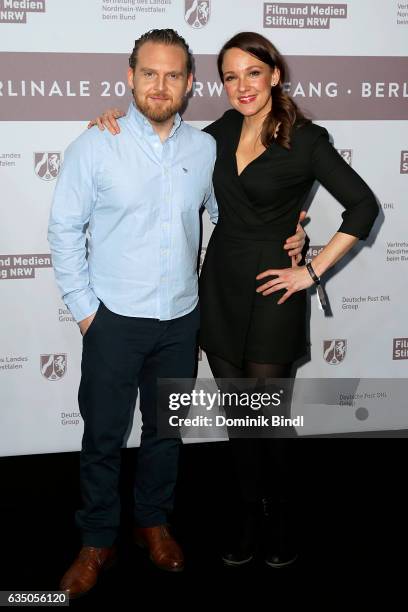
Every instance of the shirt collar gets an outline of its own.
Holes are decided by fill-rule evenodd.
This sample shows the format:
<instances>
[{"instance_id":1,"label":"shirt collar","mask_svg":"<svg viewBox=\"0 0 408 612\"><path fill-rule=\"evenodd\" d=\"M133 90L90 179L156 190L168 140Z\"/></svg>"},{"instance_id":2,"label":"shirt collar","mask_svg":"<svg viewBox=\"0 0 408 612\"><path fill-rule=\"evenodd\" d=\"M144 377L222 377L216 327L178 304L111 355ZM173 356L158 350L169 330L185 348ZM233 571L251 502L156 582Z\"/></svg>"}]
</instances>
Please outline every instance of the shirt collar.
<instances>
[{"instance_id":1,"label":"shirt collar","mask_svg":"<svg viewBox=\"0 0 408 612\"><path fill-rule=\"evenodd\" d=\"M128 110L126 117L127 121L131 126L135 127L144 134L155 135L157 134L149 121L137 107L134 101L131 101ZM182 120L180 116L178 112L175 116L173 125L168 137L170 138L176 133L182 122Z\"/></svg>"}]
</instances>

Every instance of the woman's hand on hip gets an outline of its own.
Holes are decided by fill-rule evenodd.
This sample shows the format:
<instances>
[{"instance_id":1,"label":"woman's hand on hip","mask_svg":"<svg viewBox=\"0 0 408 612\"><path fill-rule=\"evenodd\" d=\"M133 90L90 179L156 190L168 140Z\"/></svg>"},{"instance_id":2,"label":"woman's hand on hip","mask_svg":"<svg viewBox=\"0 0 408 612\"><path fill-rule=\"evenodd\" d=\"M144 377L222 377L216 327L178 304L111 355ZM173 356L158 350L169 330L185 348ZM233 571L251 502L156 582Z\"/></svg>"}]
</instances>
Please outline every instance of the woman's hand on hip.
<instances>
[{"instance_id":1,"label":"woman's hand on hip","mask_svg":"<svg viewBox=\"0 0 408 612\"><path fill-rule=\"evenodd\" d=\"M287 251L289 256L292 258L292 266L296 266L298 262L302 259L302 253L307 237L307 235L303 228L301 224L306 218L306 211L301 211L299 217L298 223L296 228L296 232L294 235L287 238L283 247Z\"/></svg>"},{"instance_id":2,"label":"woman's hand on hip","mask_svg":"<svg viewBox=\"0 0 408 612\"><path fill-rule=\"evenodd\" d=\"M256 290L257 293L262 293L263 296L268 296L274 292L286 289L285 294L281 297L277 303L279 305L284 303L290 296L296 292L307 288L313 285L313 281L306 267L307 266L295 266L297 267L278 269L269 269L255 276L257 280L262 280L272 276L273 278L261 285Z\"/></svg>"}]
</instances>

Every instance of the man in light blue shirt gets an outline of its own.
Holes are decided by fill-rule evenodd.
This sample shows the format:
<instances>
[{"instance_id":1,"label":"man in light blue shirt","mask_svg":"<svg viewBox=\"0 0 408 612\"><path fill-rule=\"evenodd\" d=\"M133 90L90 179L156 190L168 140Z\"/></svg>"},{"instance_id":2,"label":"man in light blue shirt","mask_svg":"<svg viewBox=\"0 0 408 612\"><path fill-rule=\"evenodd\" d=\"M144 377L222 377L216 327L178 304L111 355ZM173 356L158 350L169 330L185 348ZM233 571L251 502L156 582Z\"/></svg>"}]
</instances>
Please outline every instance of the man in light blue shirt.
<instances>
[{"instance_id":1,"label":"man in light blue shirt","mask_svg":"<svg viewBox=\"0 0 408 612\"><path fill-rule=\"evenodd\" d=\"M200 237L199 210L205 204L213 223L217 221L218 213L212 187L212 174L215 158L215 142L212 137L186 124L177 114L166 139L162 142L160 135L132 101L126 116L120 121L121 131L118 136L92 129L84 133L68 147L55 192L49 227L49 237L57 283L75 320L80 322L96 312L101 301L111 310L120 315L168 320L188 314L197 306L197 258ZM84 226L88 224L88 260L86 256Z\"/></svg>"},{"instance_id":2,"label":"man in light blue shirt","mask_svg":"<svg viewBox=\"0 0 408 612\"><path fill-rule=\"evenodd\" d=\"M156 421L156 378L192 378L194 374L197 332L199 327L197 265L200 232L199 211L203 205L207 208L213 221L217 221L217 208L211 183L216 150L212 137L184 123L178 113L192 85L192 59L187 43L172 30L153 30L137 40L131 56L128 76L134 99L125 118L121 120L121 133L117 136L94 129L86 131L68 148L53 200L48 232L57 284L83 335L82 373L78 399L84 423L80 468L83 508L75 515L82 532L83 546L79 555L62 579L60 587L73 598L86 592L96 583L100 570L113 562L120 514L119 485L120 451L139 389L143 425L134 490L137 541L147 548L154 563L164 569L175 571L183 570L183 553L167 529L168 513L172 510L180 440L158 439Z\"/></svg>"}]
</instances>

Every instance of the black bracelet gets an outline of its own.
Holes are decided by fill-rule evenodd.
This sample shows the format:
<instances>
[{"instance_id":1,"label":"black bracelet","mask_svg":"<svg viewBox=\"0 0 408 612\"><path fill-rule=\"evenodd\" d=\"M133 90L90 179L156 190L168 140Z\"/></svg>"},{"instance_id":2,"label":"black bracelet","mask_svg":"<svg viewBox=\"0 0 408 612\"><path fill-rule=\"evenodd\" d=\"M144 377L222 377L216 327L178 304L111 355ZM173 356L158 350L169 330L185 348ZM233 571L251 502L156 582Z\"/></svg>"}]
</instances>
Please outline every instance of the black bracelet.
<instances>
[{"instance_id":1,"label":"black bracelet","mask_svg":"<svg viewBox=\"0 0 408 612\"><path fill-rule=\"evenodd\" d=\"M311 264L312 263L309 263L305 265L309 273L313 280L316 285L320 285L320 279L316 274Z\"/></svg>"},{"instance_id":2,"label":"black bracelet","mask_svg":"<svg viewBox=\"0 0 408 612\"><path fill-rule=\"evenodd\" d=\"M325 293L322 286L321 287L320 279L316 274L310 262L306 266L306 267L315 284L316 286L317 284L317 293L318 297L322 310L325 310L328 306L326 298Z\"/></svg>"}]
</instances>

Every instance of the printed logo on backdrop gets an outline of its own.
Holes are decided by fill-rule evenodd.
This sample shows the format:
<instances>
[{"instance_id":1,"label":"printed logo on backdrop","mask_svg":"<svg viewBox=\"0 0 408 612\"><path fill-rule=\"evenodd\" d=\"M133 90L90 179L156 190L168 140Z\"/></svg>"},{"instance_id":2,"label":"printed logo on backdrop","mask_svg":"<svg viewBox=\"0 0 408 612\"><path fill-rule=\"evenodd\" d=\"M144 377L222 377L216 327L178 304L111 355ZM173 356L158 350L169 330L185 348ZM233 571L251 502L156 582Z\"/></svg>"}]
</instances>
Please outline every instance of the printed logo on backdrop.
<instances>
[{"instance_id":1,"label":"printed logo on backdrop","mask_svg":"<svg viewBox=\"0 0 408 612\"><path fill-rule=\"evenodd\" d=\"M35 278L36 269L52 267L52 260L50 254L27 254L19 255L15 254L13 255L0 255L0 280L15 279L19 279L21 280L29 278L30 279Z\"/></svg>"},{"instance_id":2,"label":"printed logo on backdrop","mask_svg":"<svg viewBox=\"0 0 408 612\"><path fill-rule=\"evenodd\" d=\"M0 371L7 370L14 370L18 369L18 370L22 369L26 366L29 361L29 357L24 355L13 356L11 355L7 355L1 356L0 354Z\"/></svg>"},{"instance_id":3,"label":"printed logo on backdrop","mask_svg":"<svg viewBox=\"0 0 408 612\"><path fill-rule=\"evenodd\" d=\"M58 308L58 319L60 323L75 323L75 321L69 309L67 308Z\"/></svg>"},{"instance_id":4,"label":"printed logo on backdrop","mask_svg":"<svg viewBox=\"0 0 408 612\"><path fill-rule=\"evenodd\" d=\"M331 25L331 19L347 19L347 4L332 4L304 3L265 2L264 5L263 24L264 28L285 28L308 29L329 29Z\"/></svg>"},{"instance_id":5,"label":"printed logo on backdrop","mask_svg":"<svg viewBox=\"0 0 408 612\"><path fill-rule=\"evenodd\" d=\"M401 174L408 174L408 151L404 150L402 151L401 152L400 171Z\"/></svg>"},{"instance_id":6,"label":"printed logo on backdrop","mask_svg":"<svg viewBox=\"0 0 408 612\"><path fill-rule=\"evenodd\" d=\"M210 4L210 0L185 0L185 20L192 28L199 29L205 27L209 21L211 8Z\"/></svg>"},{"instance_id":7,"label":"printed logo on backdrop","mask_svg":"<svg viewBox=\"0 0 408 612\"><path fill-rule=\"evenodd\" d=\"M396 4L397 12L397 16L396 21L397 25L401 25L404 26L408 25L408 2L402 2L398 1Z\"/></svg>"},{"instance_id":8,"label":"printed logo on backdrop","mask_svg":"<svg viewBox=\"0 0 408 612\"><path fill-rule=\"evenodd\" d=\"M67 367L67 355L59 353L60 354L44 354L40 356L40 367L41 373L47 380L52 381L59 380L65 375Z\"/></svg>"},{"instance_id":9,"label":"printed logo on backdrop","mask_svg":"<svg viewBox=\"0 0 408 612\"><path fill-rule=\"evenodd\" d=\"M403 262L406 264L408 261L408 241L387 241L385 246L386 258L387 263L397 263Z\"/></svg>"},{"instance_id":10,"label":"printed logo on backdrop","mask_svg":"<svg viewBox=\"0 0 408 612\"><path fill-rule=\"evenodd\" d=\"M110 105L126 109L130 100L130 95L123 79L128 61L128 54L76 53L41 53L9 52L0 54L0 97L3 121L73 121L88 120ZM408 57L310 56L288 56L291 79L284 87L305 112L314 120L408 120L408 114ZM182 117L188 121L212 121L220 117L230 106L217 72L216 56L212 54L199 54L195 56L196 76L193 94Z\"/></svg>"},{"instance_id":11,"label":"printed logo on backdrop","mask_svg":"<svg viewBox=\"0 0 408 612\"><path fill-rule=\"evenodd\" d=\"M111 22L122 21L137 21L147 15L152 19L156 14L165 14L175 0L100 0L101 8L101 16L102 20Z\"/></svg>"},{"instance_id":12,"label":"printed logo on backdrop","mask_svg":"<svg viewBox=\"0 0 408 612\"><path fill-rule=\"evenodd\" d=\"M0 152L0 168L5 167L16 167L18 163L21 159L21 154L17 153L12 153Z\"/></svg>"},{"instance_id":13,"label":"printed logo on backdrop","mask_svg":"<svg viewBox=\"0 0 408 612\"><path fill-rule=\"evenodd\" d=\"M72 413L61 412L61 425L63 426L72 425L76 426L80 424L82 419L81 418L80 412L70 412Z\"/></svg>"},{"instance_id":14,"label":"printed logo on backdrop","mask_svg":"<svg viewBox=\"0 0 408 612\"><path fill-rule=\"evenodd\" d=\"M341 300L341 306L342 310L355 311L362 307L367 307L376 306L380 304L391 304L392 299L390 295L345 295L337 297Z\"/></svg>"},{"instance_id":15,"label":"printed logo on backdrop","mask_svg":"<svg viewBox=\"0 0 408 612\"><path fill-rule=\"evenodd\" d=\"M46 9L45 0L0 0L0 23L27 23L27 13L45 13Z\"/></svg>"},{"instance_id":16,"label":"printed logo on backdrop","mask_svg":"<svg viewBox=\"0 0 408 612\"><path fill-rule=\"evenodd\" d=\"M352 150L350 149L337 149L338 152L346 162L348 165L352 166Z\"/></svg>"},{"instance_id":17,"label":"printed logo on backdrop","mask_svg":"<svg viewBox=\"0 0 408 612\"><path fill-rule=\"evenodd\" d=\"M40 178L45 181L50 181L55 180L59 173L61 164L61 152L34 152L34 170L36 175Z\"/></svg>"},{"instance_id":18,"label":"printed logo on backdrop","mask_svg":"<svg viewBox=\"0 0 408 612\"><path fill-rule=\"evenodd\" d=\"M325 246L326 245L310 245L306 253L305 258L305 262L306 264L311 263L312 260L322 251Z\"/></svg>"},{"instance_id":19,"label":"printed logo on backdrop","mask_svg":"<svg viewBox=\"0 0 408 612\"><path fill-rule=\"evenodd\" d=\"M396 204L395 206L394 202L380 202L380 204L383 210L395 210L396 208Z\"/></svg>"},{"instance_id":20,"label":"printed logo on backdrop","mask_svg":"<svg viewBox=\"0 0 408 612\"><path fill-rule=\"evenodd\" d=\"M331 365L337 365L344 361L346 354L347 341L344 339L333 339L329 340L323 340L323 356L326 362Z\"/></svg>"},{"instance_id":21,"label":"printed logo on backdrop","mask_svg":"<svg viewBox=\"0 0 408 612\"><path fill-rule=\"evenodd\" d=\"M393 338L393 360L397 360L408 359L408 338Z\"/></svg>"}]
</instances>

